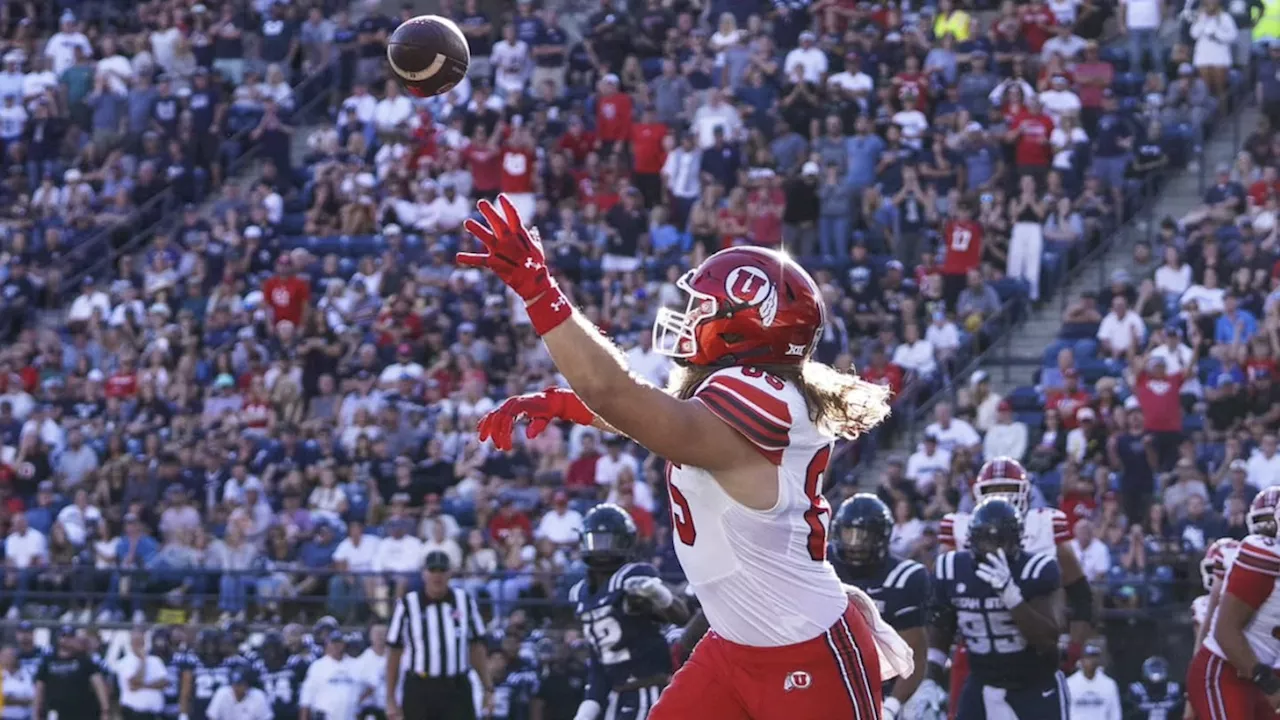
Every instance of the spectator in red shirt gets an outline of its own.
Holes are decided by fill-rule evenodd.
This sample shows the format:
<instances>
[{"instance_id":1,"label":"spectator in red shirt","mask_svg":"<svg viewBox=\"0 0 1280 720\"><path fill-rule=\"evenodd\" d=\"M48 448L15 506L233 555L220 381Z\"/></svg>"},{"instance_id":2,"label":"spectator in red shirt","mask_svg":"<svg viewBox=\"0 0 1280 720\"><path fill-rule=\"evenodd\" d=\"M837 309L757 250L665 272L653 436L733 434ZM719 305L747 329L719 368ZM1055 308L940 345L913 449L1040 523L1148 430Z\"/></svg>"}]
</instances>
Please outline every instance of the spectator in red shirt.
<instances>
[{"instance_id":1,"label":"spectator in red shirt","mask_svg":"<svg viewBox=\"0 0 1280 720\"><path fill-rule=\"evenodd\" d=\"M583 119L577 114L570 117L567 129L557 142L557 149L568 153L575 165L583 164L589 154L598 148L599 143L595 134L586 129Z\"/></svg>"},{"instance_id":2,"label":"spectator in red shirt","mask_svg":"<svg viewBox=\"0 0 1280 720\"><path fill-rule=\"evenodd\" d=\"M526 514L516 508L513 501L509 498L503 500L499 509L490 520L488 526L488 531L495 544L505 545L507 537L514 528L523 532L524 538L532 538L532 523Z\"/></svg>"},{"instance_id":3,"label":"spectator in red shirt","mask_svg":"<svg viewBox=\"0 0 1280 720\"><path fill-rule=\"evenodd\" d=\"M1078 371L1074 367L1063 371L1064 388L1048 392L1045 407L1058 410L1063 425L1067 430L1075 429L1079 425L1077 411L1082 407L1088 406L1092 399L1089 393L1080 388Z\"/></svg>"},{"instance_id":4,"label":"spectator in red shirt","mask_svg":"<svg viewBox=\"0 0 1280 720\"><path fill-rule=\"evenodd\" d=\"M782 220L785 207L785 196L781 186L781 179L770 170L764 170L758 177L748 179L749 236L755 244L767 247L779 247L782 242Z\"/></svg>"},{"instance_id":5,"label":"spectator in red shirt","mask_svg":"<svg viewBox=\"0 0 1280 720\"><path fill-rule=\"evenodd\" d=\"M646 207L652 207L662 200L662 188L661 171L665 163L667 155L665 140L669 131L666 125L659 121L654 108L650 106L644 110L642 121L632 127L630 141L633 160L634 184L641 191Z\"/></svg>"},{"instance_id":6,"label":"spectator in red shirt","mask_svg":"<svg viewBox=\"0 0 1280 720\"><path fill-rule=\"evenodd\" d=\"M120 367L105 380L104 391L107 398L132 399L138 392L137 374L134 359L130 356L121 356Z\"/></svg>"},{"instance_id":7,"label":"spectator in red shirt","mask_svg":"<svg viewBox=\"0 0 1280 720\"><path fill-rule=\"evenodd\" d=\"M262 290L266 303L273 309L273 323L278 324L283 321L291 322L295 327L301 327L310 299L310 283L304 278L297 275L293 259L286 253L280 256L276 263L278 273L263 283Z\"/></svg>"},{"instance_id":8,"label":"spectator in red shirt","mask_svg":"<svg viewBox=\"0 0 1280 720\"><path fill-rule=\"evenodd\" d=\"M579 497L590 497L596 494L598 487L595 480L597 462L600 456L597 445L597 437L593 434L588 433L583 435L581 439L581 450L578 458L571 462L565 473L565 489Z\"/></svg>"},{"instance_id":9,"label":"spectator in red shirt","mask_svg":"<svg viewBox=\"0 0 1280 720\"><path fill-rule=\"evenodd\" d=\"M1039 187L1043 187L1043 183L1052 162L1053 154L1050 137L1054 127L1053 121L1043 112L1040 101L1035 96L1027 99L1024 107L1011 118L1008 139L1015 145L1015 163L1020 173L1035 176Z\"/></svg>"},{"instance_id":10,"label":"spectator in red shirt","mask_svg":"<svg viewBox=\"0 0 1280 720\"><path fill-rule=\"evenodd\" d=\"M902 368L889 362L884 347L877 343L873 349L870 357L868 366L861 369L860 374L863 379L873 383L888 387L894 397L901 391L905 374Z\"/></svg>"},{"instance_id":11,"label":"spectator in red shirt","mask_svg":"<svg viewBox=\"0 0 1280 720\"><path fill-rule=\"evenodd\" d=\"M501 182L502 166L502 158L499 148L499 138L497 132L491 137L483 124L477 124L470 143L463 152L467 169L471 172L473 180L473 194L476 199L493 199L497 196Z\"/></svg>"},{"instance_id":12,"label":"spectator in red shirt","mask_svg":"<svg viewBox=\"0 0 1280 720\"><path fill-rule=\"evenodd\" d=\"M1047 40L1054 34L1055 18L1048 6L1040 0L1035 0L1022 8L1019 18L1021 35L1025 41L1030 53L1039 54Z\"/></svg>"},{"instance_id":13,"label":"spectator in red shirt","mask_svg":"<svg viewBox=\"0 0 1280 720\"><path fill-rule=\"evenodd\" d=\"M943 296L949 308L954 308L957 299L967 285L967 273L978 268L981 261L983 237L983 227L973 219L972 209L967 201L962 200L955 206L955 217L947 221L944 227L942 237L944 248L944 253L940 270L943 281Z\"/></svg>"},{"instance_id":14,"label":"spectator in red shirt","mask_svg":"<svg viewBox=\"0 0 1280 720\"><path fill-rule=\"evenodd\" d=\"M599 87L600 91L596 107L596 126L602 152L612 153L618 144L630 140L632 127L633 107L630 96L619 91L620 83L618 75L608 74L602 80Z\"/></svg>"},{"instance_id":15,"label":"spectator in red shirt","mask_svg":"<svg viewBox=\"0 0 1280 720\"><path fill-rule=\"evenodd\" d=\"M1160 469L1168 471L1177 459L1178 447L1182 439L1183 414L1180 393L1185 377L1180 373L1168 373L1164 358L1148 356L1134 362L1145 362L1145 368L1138 371L1131 384L1143 414L1145 431L1152 434ZM1193 349L1193 356L1187 367L1197 367L1198 347Z\"/></svg>"},{"instance_id":16,"label":"spectator in red shirt","mask_svg":"<svg viewBox=\"0 0 1280 720\"><path fill-rule=\"evenodd\" d=\"M526 127L513 129L508 143L502 148L501 170L499 187L520 213L521 217L530 218L535 216L536 202L534 190L536 167L536 157L531 133Z\"/></svg>"}]
</instances>

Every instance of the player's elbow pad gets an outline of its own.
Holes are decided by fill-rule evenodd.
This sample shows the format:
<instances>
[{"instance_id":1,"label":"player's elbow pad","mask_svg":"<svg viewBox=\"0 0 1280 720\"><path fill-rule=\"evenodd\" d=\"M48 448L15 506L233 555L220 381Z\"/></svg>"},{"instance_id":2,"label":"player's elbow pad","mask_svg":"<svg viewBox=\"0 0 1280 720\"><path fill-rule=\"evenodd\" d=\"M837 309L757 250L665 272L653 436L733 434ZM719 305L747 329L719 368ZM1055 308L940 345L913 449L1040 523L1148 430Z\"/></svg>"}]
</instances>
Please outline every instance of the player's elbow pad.
<instances>
[{"instance_id":1,"label":"player's elbow pad","mask_svg":"<svg viewBox=\"0 0 1280 720\"><path fill-rule=\"evenodd\" d=\"M595 720L599 715L601 710L601 706L597 701L591 700L585 700L580 704L573 720Z\"/></svg>"},{"instance_id":2,"label":"player's elbow pad","mask_svg":"<svg viewBox=\"0 0 1280 720\"><path fill-rule=\"evenodd\" d=\"M1089 584L1085 577L1081 577L1064 588L1071 621L1093 623L1093 598Z\"/></svg>"}]
</instances>

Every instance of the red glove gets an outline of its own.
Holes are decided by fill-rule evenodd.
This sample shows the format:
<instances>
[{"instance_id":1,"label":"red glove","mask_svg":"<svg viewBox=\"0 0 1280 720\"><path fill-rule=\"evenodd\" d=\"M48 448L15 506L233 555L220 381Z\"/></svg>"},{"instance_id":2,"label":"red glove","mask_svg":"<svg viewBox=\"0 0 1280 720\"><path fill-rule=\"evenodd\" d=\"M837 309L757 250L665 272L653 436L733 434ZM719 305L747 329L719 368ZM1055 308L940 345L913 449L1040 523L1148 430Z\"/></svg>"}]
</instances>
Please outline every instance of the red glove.
<instances>
[{"instance_id":1,"label":"red glove","mask_svg":"<svg viewBox=\"0 0 1280 720\"><path fill-rule=\"evenodd\" d=\"M459 265L488 268L528 303L555 286L546 265L546 256L536 229L525 229L517 210L504 195L499 195L498 202L502 210L501 215L488 200L480 200L476 206L488 223L488 227L473 219L466 219L464 226L486 249L486 253L457 253L456 260Z\"/></svg>"},{"instance_id":2,"label":"red glove","mask_svg":"<svg viewBox=\"0 0 1280 720\"><path fill-rule=\"evenodd\" d=\"M523 418L530 420L526 432L527 439L534 439L554 420L568 420L579 425L591 425L597 417L573 391L553 386L543 391L509 398L501 406L485 415L478 423L479 440L483 442L491 437L496 448L503 451L509 451L513 448L512 439L514 423Z\"/></svg>"},{"instance_id":3,"label":"red glove","mask_svg":"<svg viewBox=\"0 0 1280 720\"><path fill-rule=\"evenodd\" d=\"M489 226L468 218L463 225L486 249L486 253L457 253L457 264L469 267L484 267L494 272L526 302L526 307L532 326L539 336L544 335L572 316L573 307L554 282L546 265L546 256L537 231L524 226L517 210L505 195L499 195L498 202L502 209L502 215L486 200L478 201L477 206Z\"/></svg>"}]
</instances>

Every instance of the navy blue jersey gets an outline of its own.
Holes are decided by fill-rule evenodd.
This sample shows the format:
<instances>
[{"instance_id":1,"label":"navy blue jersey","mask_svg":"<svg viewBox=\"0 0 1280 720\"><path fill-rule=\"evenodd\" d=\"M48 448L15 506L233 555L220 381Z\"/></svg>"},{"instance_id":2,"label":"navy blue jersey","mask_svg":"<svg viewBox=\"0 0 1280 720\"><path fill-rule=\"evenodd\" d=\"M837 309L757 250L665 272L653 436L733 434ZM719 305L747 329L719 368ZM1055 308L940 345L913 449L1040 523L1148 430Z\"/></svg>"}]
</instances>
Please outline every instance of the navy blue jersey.
<instances>
[{"instance_id":1,"label":"navy blue jersey","mask_svg":"<svg viewBox=\"0 0 1280 720\"><path fill-rule=\"evenodd\" d=\"M858 575L853 572L854 568L833 558L832 562L840 579L863 590L874 600L881 615L894 629L900 631L924 626L928 617L927 611L931 597L930 579L927 569L916 561L891 556L876 570L871 574Z\"/></svg>"},{"instance_id":2,"label":"navy blue jersey","mask_svg":"<svg viewBox=\"0 0 1280 720\"><path fill-rule=\"evenodd\" d=\"M204 720L210 703L214 694L220 687L229 684L229 667L221 661L214 664L208 663L196 653L188 653L183 658L180 665L184 673L190 673L192 677L192 685L190 709L190 720Z\"/></svg>"},{"instance_id":3,"label":"navy blue jersey","mask_svg":"<svg viewBox=\"0 0 1280 720\"><path fill-rule=\"evenodd\" d=\"M1126 700L1133 717L1145 720L1159 720L1165 718L1182 718L1184 694L1180 683L1170 680L1158 686L1139 681L1133 683L1129 686Z\"/></svg>"},{"instance_id":4,"label":"navy blue jersey","mask_svg":"<svg viewBox=\"0 0 1280 720\"><path fill-rule=\"evenodd\" d=\"M299 703L301 686L310 663L309 658L301 655L292 655L287 659L282 667L272 670L259 658L254 665L254 675L271 703L276 720L296 720L299 715Z\"/></svg>"},{"instance_id":5,"label":"navy blue jersey","mask_svg":"<svg viewBox=\"0 0 1280 720\"><path fill-rule=\"evenodd\" d=\"M18 659L19 665L31 678L35 678L38 671L45 658L51 657L53 653L48 646L34 645L30 650L18 650Z\"/></svg>"},{"instance_id":6,"label":"navy blue jersey","mask_svg":"<svg viewBox=\"0 0 1280 720\"><path fill-rule=\"evenodd\" d=\"M976 575L977 560L969 550L946 552L937 558L934 576L934 601L941 611L953 613L958 634L963 637L968 652L971 676L980 684L1006 688L1037 687L1053 684L1059 661L1057 654L1041 654L1030 645L994 589ZM1035 554L1020 553L1009 563L1013 579L1026 601L1058 591L1061 582L1059 569L1053 552Z\"/></svg>"},{"instance_id":7,"label":"navy blue jersey","mask_svg":"<svg viewBox=\"0 0 1280 720\"><path fill-rule=\"evenodd\" d=\"M182 667L181 663L182 653L176 653L170 658L161 658L165 665L167 684L163 691L164 705L164 717L177 717L180 710L180 696Z\"/></svg>"},{"instance_id":8,"label":"navy blue jersey","mask_svg":"<svg viewBox=\"0 0 1280 720\"><path fill-rule=\"evenodd\" d=\"M623 591L625 579L644 577L659 577L656 568L646 563L631 563L619 568L602 587L592 589L587 578L571 587L569 598L592 646L587 697L598 700L615 687L635 680L672 673L671 655L664 634L665 623L650 613L635 613Z\"/></svg>"}]
</instances>

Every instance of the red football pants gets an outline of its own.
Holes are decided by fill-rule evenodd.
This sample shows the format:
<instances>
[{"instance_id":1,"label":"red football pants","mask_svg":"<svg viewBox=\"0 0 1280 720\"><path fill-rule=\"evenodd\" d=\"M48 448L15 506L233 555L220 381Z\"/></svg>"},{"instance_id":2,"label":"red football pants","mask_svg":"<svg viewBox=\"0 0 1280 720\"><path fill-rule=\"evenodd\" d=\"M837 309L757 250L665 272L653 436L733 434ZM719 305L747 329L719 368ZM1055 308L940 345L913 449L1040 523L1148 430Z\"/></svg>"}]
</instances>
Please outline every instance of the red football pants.
<instances>
[{"instance_id":1,"label":"red football pants","mask_svg":"<svg viewBox=\"0 0 1280 720\"><path fill-rule=\"evenodd\" d=\"M1250 680L1240 677L1234 666L1202 646L1197 652L1189 666L1186 683L1188 700L1196 714L1198 720L1241 720L1248 717L1257 720L1275 720L1277 716L1266 703L1265 695Z\"/></svg>"},{"instance_id":2,"label":"red football pants","mask_svg":"<svg viewBox=\"0 0 1280 720\"><path fill-rule=\"evenodd\" d=\"M948 716L950 720L954 720L960 704L960 700L969 672L968 653L963 643L957 643L951 659Z\"/></svg>"},{"instance_id":3,"label":"red football pants","mask_svg":"<svg viewBox=\"0 0 1280 720\"><path fill-rule=\"evenodd\" d=\"M871 629L851 604L842 617L824 634L802 643L777 647L752 647L735 644L710 631L698 644L687 662L681 667L650 712L649 720L870 720L880 718L881 706L880 660Z\"/></svg>"}]
</instances>

